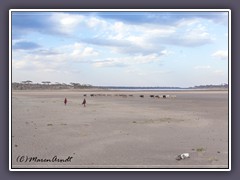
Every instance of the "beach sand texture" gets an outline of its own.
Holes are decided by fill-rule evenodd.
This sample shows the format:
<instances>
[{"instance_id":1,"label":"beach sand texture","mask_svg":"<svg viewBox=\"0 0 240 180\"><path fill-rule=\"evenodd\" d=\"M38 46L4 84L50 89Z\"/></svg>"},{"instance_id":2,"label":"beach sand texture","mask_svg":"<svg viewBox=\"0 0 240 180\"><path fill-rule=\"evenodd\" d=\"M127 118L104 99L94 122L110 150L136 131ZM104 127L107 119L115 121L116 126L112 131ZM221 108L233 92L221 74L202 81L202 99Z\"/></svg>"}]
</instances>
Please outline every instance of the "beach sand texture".
<instances>
[{"instance_id":1,"label":"beach sand texture","mask_svg":"<svg viewBox=\"0 0 240 180\"><path fill-rule=\"evenodd\" d=\"M12 168L228 168L228 91L188 91L152 92L146 91L142 92L114 91L62 91L13 91L12 94ZM71 161L63 162L42 162L26 161L26 158L36 157L39 159L52 159L54 156L60 159L66 159L71 156ZM162 94L176 95L176 98L151 98L150 95L164 95ZM190 158L182 160L176 160L177 155L182 153L189 153ZM87 102L85 108L82 104L84 97ZM64 103L65 96L68 101L66 107ZM20 162L19 158L24 156L24 160ZM91 97L90 94L99 95ZM144 95L143 99L139 95Z\"/></svg>"}]
</instances>

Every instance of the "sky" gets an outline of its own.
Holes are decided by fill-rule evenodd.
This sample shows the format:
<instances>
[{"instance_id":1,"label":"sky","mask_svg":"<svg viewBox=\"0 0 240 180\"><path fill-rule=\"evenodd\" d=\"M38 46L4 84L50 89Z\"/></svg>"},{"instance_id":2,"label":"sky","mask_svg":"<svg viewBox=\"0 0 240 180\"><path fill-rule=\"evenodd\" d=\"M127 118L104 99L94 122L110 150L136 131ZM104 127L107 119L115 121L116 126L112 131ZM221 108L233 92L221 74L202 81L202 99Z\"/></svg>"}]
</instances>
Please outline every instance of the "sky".
<instances>
[{"instance_id":1,"label":"sky","mask_svg":"<svg viewBox=\"0 0 240 180\"><path fill-rule=\"evenodd\" d=\"M174 11L170 12L157 11L135 12L131 11L91 12L72 12L68 11L54 12L20 12L14 11L11 16L12 59L12 82L18 82L30 80L34 83L40 83L43 81L49 81L52 83L69 83L73 82L83 84L90 84L96 86L156 86L191 87L199 85L216 84L228 83L228 12L178 12Z\"/></svg>"}]
</instances>

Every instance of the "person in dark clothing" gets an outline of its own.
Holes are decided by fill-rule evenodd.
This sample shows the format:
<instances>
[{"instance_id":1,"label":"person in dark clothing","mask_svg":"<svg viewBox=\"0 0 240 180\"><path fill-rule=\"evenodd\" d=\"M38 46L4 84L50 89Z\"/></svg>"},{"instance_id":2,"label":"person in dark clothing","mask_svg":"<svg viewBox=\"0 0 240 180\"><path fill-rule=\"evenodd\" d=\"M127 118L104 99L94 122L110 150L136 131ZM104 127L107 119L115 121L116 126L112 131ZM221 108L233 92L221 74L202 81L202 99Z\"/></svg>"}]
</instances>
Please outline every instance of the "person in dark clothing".
<instances>
[{"instance_id":1,"label":"person in dark clothing","mask_svg":"<svg viewBox=\"0 0 240 180\"><path fill-rule=\"evenodd\" d=\"M85 97L82 103L84 106L85 108L86 106L86 100Z\"/></svg>"},{"instance_id":2,"label":"person in dark clothing","mask_svg":"<svg viewBox=\"0 0 240 180\"><path fill-rule=\"evenodd\" d=\"M67 98L64 99L64 103L66 106L67 102Z\"/></svg>"}]
</instances>

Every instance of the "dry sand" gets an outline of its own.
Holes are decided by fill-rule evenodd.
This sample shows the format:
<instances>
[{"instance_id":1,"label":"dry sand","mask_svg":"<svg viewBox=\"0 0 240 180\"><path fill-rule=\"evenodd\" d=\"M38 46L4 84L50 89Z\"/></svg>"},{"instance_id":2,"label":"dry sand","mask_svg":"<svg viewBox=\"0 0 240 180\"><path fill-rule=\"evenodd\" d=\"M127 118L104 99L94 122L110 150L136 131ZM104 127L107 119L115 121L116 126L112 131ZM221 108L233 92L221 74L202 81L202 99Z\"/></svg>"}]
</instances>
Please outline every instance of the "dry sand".
<instances>
[{"instance_id":1,"label":"dry sand","mask_svg":"<svg viewBox=\"0 0 240 180\"><path fill-rule=\"evenodd\" d=\"M141 92L99 91L93 92L89 91L12 91L12 167L15 168L228 168L228 91L188 91L166 92L151 92L147 91ZM168 94L178 96L175 98L149 98L150 94L159 95ZM189 153L191 157L177 162L176 156L182 153ZM54 156L60 159L66 160L66 162L51 162ZM81 103L85 97L88 103L85 108ZM98 96L90 97L90 94L105 94L105 96ZM68 100L67 106L63 103L66 96ZM38 160L29 161L30 157L36 157ZM129 95L126 97L117 95L124 94ZM140 94L145 94L144 98L139 97ZM82 96L87 93L87 97ZM46 162L36 162L38 161L48 161Z\"/></svg>"}]
</instances>

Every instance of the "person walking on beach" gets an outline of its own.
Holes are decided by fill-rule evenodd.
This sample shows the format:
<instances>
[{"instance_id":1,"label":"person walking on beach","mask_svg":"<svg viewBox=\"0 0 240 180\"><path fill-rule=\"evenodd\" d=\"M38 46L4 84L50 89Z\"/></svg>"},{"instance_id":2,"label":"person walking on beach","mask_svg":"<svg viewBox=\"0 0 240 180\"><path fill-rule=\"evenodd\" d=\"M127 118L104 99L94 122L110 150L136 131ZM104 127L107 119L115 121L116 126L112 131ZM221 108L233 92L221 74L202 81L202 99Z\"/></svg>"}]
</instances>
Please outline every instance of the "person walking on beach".
<instances>
[{"instance_id":1,"label":"person walking on beach","mask_svg":"<svg viewBox=\"0 0 240 180\"><path fill-rule=\"evenodd\" d=\"M85 108L86 106L86 100L85 97L82 103L84 106Z\"/></svg>"},{"instance_id":2,"label":"person walking on beach","mask_svg":"<svg viewBox=\"0 0 240 180\"><path fill-rule=\"evenodd\" d=\"M64 99L64 103L66 106L67 102L67 98Z\"/></svg>"}]
</instances>

